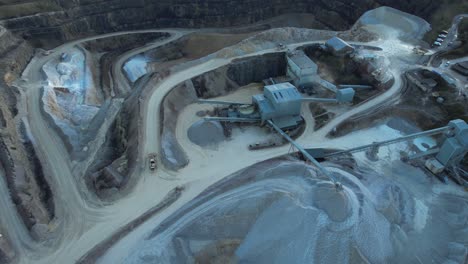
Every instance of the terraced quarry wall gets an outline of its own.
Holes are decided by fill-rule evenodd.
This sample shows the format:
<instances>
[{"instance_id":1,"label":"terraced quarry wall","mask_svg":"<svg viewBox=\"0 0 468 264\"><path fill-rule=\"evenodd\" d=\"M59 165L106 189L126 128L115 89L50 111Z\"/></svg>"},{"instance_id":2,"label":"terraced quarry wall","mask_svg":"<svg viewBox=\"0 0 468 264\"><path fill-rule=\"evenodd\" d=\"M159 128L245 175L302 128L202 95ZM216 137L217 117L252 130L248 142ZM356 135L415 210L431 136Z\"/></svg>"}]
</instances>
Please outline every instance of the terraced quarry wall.
<instances>
[{"instance_id":1,"label":"terraced quarry wall","mask_svg":"<svg viewBox=\"0 0 468 264\"><path fill-rule=\"evenodd\" d=\"M27 126L22 119L20 106L22 105L20 91L13 85L32 56L33 48L24 40L16 37L10 32L0 27L0 134L0 155L1 179L0 184L5 184L8 189L10 195L4 194L3 199L11 199L25 225L38 238L39 234L35 232L39 226L48 224L54 215L54 206L53 199L45 173L33 147L27 131ZM0 251L5 248L0 247Z\"/></svg>"},{"instance_id":2,"label":"terraced quarry wall","mask_svg":"<svg viewBox=\"0 0 468 264\"><path fill-rule=\"evenodd\" d=\"M10 11L0 15L0 19L7 19L2 23L14 32L19 33L37 46L52 47L66 41L82 37L110 32L137 29L165 27L189 27L193 28L210 27L227 27L243 25L247 25L283 14L296 13L307 13L313 15L308 18L314 20L314 27L327 29L344 30L348 28L367 10L385 5L397 8L403 11L415 14L424 18L428 16L439 6L440 2L429 0L408 1L400 0L395 1L385 0L359 0L355 1L337 0L330 1L314 0L303 0L291 2L287 0L279 0L268 2L257 0L230 0L226 1L210 0L198 2L183 0L165 0L159 1L137 0L119 0L103 1L80 0L74 1L60 0L13 1L2 0L0 4L1 9Z\"/></svg>"}]
</instances>

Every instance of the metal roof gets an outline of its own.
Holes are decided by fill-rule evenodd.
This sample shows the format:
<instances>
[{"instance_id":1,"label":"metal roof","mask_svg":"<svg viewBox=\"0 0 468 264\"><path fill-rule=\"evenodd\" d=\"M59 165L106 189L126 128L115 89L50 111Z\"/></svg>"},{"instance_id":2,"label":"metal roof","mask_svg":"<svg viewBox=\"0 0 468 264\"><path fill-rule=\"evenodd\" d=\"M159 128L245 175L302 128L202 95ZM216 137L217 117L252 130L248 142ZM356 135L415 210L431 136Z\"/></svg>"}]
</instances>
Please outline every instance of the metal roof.
<instances>
[{"instance_id":1,"label":"metal roof","mask_svg":"<svg viewBox=\"0 0 468 264\"><path fill-rule=\"evenodd\" d=\"M259 108L262 113L272 113L274 112L274 108L273 107L270 103L264 96L263 94L258 94L253 96L256 101L257 101L258 105Z\"/></svg>"},{"instance_id":2,"label":"metal roof","mask_svg":"<svg viewBox=\"0 0 468 264\"><path fill-rule=\"evenodd\" d=\"M465 69L468 69L468 61L465 61L457 63L459 66Z\"/></svg>"},{"instance_id":3,"label":"metal roof","mask_svg":"<svg viewBox=\"0 0 468 264\"><path fill-rule=\"evenodd\" d=\"M353 48L349 44L340 38L336 37L334 37L326 41L326 45L336 51L340 51L346 49Z\"/></svg>"},{"instance_id":4,"label":"metal roof","mask_svg":"<svg viewBox=\"0 0 468 264\"><path fill-rule=\"evenodd\" d=\"M315 62L308 57L302 50L298 50L294 52L288 54L288 58L301 69L307 69L312 68L317 70L318 68Z\"/></svg>"},{"instance_id":5,"label":"metal roof","mask_svg":"<svg viewBox=\"0 0 468 264\"><path fill-rule=\"evenodd\" d=\"M422 84L429 86L431 88L432 88L436 86L437 86L438 82L433 79L429 78L425 78L420 80Z\"/></svg>"},{"instance_id":6,"label":"metal roof","mask_svg":"<svg viewBox=\"0 0 468 264\"><path fill-rule=\"evenodd\" d=\"M279 127L283 129L286 128L294 127L302 121L302 117L299 115L295 116L276 117L272 118L273 122Z\"/></svg>"},{"instance_id":7,"label":"metal roof","mask_svg":"<svg viewBox=\"0 0 468 264\"><path fill-rule=\"evenodd\" d=\"M301 94L298 91L295 86L290 83L286 82L287 83L283 83L265 86L265 91L271 93L273 96L272 100L277 103L281 103L283 102L301 100L302 98Z\"/></svg>"}]
</instances>

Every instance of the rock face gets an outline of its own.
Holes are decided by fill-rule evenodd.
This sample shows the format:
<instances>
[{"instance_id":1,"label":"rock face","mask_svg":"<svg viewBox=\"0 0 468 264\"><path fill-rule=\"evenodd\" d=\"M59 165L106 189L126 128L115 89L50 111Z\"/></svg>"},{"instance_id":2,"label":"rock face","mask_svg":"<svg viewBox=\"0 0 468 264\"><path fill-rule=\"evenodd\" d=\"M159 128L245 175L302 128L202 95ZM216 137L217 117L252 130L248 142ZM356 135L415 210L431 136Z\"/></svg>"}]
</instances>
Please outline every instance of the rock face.
<instances>
[{"instance_id":1,"label":"rock face","mask_svg":"<svg viewBox=\"0 0 468 264\"><path fill-rule=\"evenodd\" d=\"M54 205L51 191L42 167L28 134L26 125L22 120L20 92L14 85L14 83L32 55L33 48L25 41L16 37L4 28L0 27L0 142L0 185L5 184L10 193L2 193L3 199L11 201L28 229L37 224L48 224L54 215ZM2 262L2 251L6 248L0 244L0 262ZM7 257L12 255L8 252L4 252Z\"/></svg>"},{"instance_id":2,"label":"rock face","mask_svg":"<svg viewBox=\"0 0 468 264\"><path fill-rule=\"evenodd\" d=\"M165 167L173 170L177 170L187 165L189 162L188 158L175 137L175 133L177 122L177 117L184 107L196 101L197 97L195 93L195 89L192 81L189 80L176 87L165 97L161 111L163 118L163 124L161 134L162 139L161 154L161 160Z\"/></svg>"},{"instance_id":3,"label":"rock face","mask_svg":"<svg viewBox=\"0 0 468 264\"><path fill-rule=\"evenodd\" d=\"M287 13L308 13L313 14L318 23L329 29L342 30L347 29L360 16L366 11L383 5L387 5L419 16L426 17L442 3L440 1L424 0L413 1L397 0L358 0L354 1L338 0L327 1L321 0L303 0L295 1L293 5L289 0L264 1L260 0L230 0L226 1L212 0L197 1L177 0L150 1L146 0L78 0L74 1L64 0L48 0L54 8L46 8L37 10L29 16L25 16L21 12L17 11L19 17L6 19L3 23L6 27L30 40L37 46L51 47L72 39L108 32L136 29L166 27L222 27L240 25L246 25ZM5 5L3 0L0 4L6 7L16 5L21 1L9 1ZM56 12L43 12L47 10Z\"/></svg>"}]
</instances>

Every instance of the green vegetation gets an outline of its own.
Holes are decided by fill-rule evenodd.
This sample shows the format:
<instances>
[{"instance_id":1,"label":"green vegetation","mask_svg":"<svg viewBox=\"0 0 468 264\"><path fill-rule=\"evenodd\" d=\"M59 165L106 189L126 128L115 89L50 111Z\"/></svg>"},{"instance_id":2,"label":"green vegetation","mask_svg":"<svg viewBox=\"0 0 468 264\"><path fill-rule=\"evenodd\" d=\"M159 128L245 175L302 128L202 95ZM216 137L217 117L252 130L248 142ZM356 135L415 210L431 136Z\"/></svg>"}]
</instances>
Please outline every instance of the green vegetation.
<instances>
[{"instance_id":1,"label":"green vegetation","mask_svg":"<svg viewBox=\"0 0 468 264\"><path fill-rule=\"evenodd\" d=\"M458 40L461 41L461 45L457 48L446 53L443 57L447 59L453 59L465 56L468 54L468 19L464 19L460 24L459 27L459 31Z\"/></svg>"},{"instance_id":2,"label":"green vegetation","mask_svg":"<svg viewBox=\"0 0 468 264\"><path fill-rule=\"evenodd\" d=\"M452 19L459 14L468 13L468 1L464 0L443 0L443 2L438 9L434 11L433 15L430 17L428 22L431 24L432 30L425 35L424 40L429 43L432 43L437 37L441 30L449 29L452 23Z\"/></svg>"},{"instance_id":3,"label":"green vegetation","mask_svg":"<svg viewBox=\"0 0 468 264\"><path fill-rule=\"evenodd\" d=\"M38 1L21 3L6 5L0 5L0 20L3 19L18 17L37 14L37 13L58 11L62 9L52 0L40 0Z\"/></svg>"}]
</instances>

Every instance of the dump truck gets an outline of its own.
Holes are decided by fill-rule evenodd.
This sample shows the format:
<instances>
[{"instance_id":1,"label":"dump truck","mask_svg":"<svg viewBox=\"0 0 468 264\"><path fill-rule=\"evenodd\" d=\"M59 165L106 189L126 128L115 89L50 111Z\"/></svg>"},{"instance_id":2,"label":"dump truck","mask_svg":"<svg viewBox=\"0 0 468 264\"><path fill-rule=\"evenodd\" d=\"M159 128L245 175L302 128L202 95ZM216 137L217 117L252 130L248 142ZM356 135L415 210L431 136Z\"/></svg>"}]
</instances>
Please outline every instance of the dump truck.
<instances>
[{"instance_id":1,"label":"dump truck","mask_svg":"<svg viewBox=\"0 0 468 264\"><path fill-rule=\"evenodd\" d=\"M149 168L152 172L153 171L156 169L157 164L156 159L156 154L154 153L152 153L148 155L149 164Z\"/></svg>"}]
</instances>

